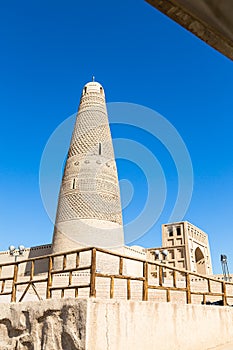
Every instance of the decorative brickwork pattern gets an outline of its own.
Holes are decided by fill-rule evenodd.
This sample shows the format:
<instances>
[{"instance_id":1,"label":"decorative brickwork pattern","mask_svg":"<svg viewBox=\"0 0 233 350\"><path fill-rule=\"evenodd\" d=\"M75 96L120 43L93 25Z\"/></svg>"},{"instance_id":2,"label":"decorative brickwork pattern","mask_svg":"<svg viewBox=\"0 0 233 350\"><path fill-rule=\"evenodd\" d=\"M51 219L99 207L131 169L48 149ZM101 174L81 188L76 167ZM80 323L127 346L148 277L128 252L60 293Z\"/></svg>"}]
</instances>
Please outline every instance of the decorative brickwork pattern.
<instances>
[{"instance_id":1,"label":"decorative brickwork pattern","mask_svg":"<svg viewBox=\"0 0 233 350\"><path fill-rule=\"evenodd\" d=\"M100 84L96 82L90 82L84 86L74 129L67 158L59 197L54 238L54 242L56 246L56 230L62 231L59 227L67 227L68 232L59 232L77 241L78 234L78 219L88 224L88 220L99 220L104 222L103 225L106 233L106 223L109 222L109 228L113 228L112 224L116 225L114 229L122 227L122 217L119 186L111 135L109 125L105 100L104 90ZM123 229L121 229L121 238L119 239L123 244ZM72 229L69 228L69 222L72 222ZM74 220L77 220L77 224L74 225ZM98 231L101 227L98 223ZM61 250L56 247L56 251Z\"/></svg>"}]
</instances>

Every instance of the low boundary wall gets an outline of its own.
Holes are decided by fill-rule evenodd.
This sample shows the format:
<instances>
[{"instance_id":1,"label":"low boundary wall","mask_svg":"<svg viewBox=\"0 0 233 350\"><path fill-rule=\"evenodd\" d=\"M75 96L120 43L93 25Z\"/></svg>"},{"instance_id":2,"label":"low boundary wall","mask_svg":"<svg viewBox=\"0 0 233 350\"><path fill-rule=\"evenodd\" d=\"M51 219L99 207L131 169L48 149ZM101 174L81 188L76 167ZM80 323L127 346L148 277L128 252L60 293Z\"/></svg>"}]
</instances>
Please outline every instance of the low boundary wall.
<instances>
[{"instance_id":1,"label":"low boundary wall","mask_svg":"<svg viewBox=\"0 0 233 350\"><path fill-rule=\"evenodd\" d=\"M117 350L121 349L134 350L156 350L160 349L167 350L206 350L233 340L233 309L228 307L201 305L192 305L120 300L104 300L92 298L84 299L70 299L46 300L35 302L29 302L5 304L1 304L0 323L0 349L41 350L41 349L72 350L80 349L84 350Z\"/></svg>"}]
</instances>

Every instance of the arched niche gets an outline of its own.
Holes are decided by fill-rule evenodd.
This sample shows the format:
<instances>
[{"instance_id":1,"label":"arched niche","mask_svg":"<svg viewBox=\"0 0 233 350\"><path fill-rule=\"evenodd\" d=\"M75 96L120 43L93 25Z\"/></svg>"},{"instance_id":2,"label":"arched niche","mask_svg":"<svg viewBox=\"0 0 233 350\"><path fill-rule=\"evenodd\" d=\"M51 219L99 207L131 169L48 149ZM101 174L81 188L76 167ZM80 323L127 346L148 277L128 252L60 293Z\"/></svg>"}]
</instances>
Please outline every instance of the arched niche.
<instances>
[{"instance_id":1,"label":"arched niche","mask_svg":"<svg viewBox=\"0 0 233 350\"><path fill-rule=\"evenodd\" d=\"M206 274L206 267L205 258L203 253L199 247L197 247L195 251L195 255L196 269L197 273L204 274Z\"/></svg>"}]
</instances>

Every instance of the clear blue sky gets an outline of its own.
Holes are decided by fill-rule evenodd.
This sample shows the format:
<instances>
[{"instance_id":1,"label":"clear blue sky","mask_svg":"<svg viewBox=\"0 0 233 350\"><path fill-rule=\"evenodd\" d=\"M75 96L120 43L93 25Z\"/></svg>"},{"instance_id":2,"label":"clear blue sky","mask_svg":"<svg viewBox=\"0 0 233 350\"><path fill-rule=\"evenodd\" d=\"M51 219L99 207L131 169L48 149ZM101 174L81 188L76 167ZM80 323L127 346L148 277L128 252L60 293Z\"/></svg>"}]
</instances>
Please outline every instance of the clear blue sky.
<instances>
[{"instance_id":1,"label":"clear blue sky","mask_svg":"<svg viewBox=\"0 0 233 350\"><path fill-rule=\"evenodd\" d=\"M209 234L214 270L220 272L219 254L227 253L231 272L233 272L233 230L231 221L233 212L233 156L232 118L233 102L232 94L233 69L232 62L214 50L143 1L120 0L116 2L100 1L20 1L1 2L0 21L1 45L0 65L1 69L0 92L1 135L0 140L1 169L0 178L0 250L6 250L9 244L30 246L51 242L53 228L42 204L39 188L39 169L41 156L46 142L56 127L66 118L77 110L82 87L94 75L104 86L108 102L132 102L152 108L169 120L182 136L191 156L194 172L194 188L192 200L185 219L200 227ZM165 210L156 226L135 243L148 247L160 245L160 224L169 220ZM168 190L178 185L175 178L167 174ZM149 135L141 135L141 142L150 147ZM118 162L119 177L124 175L124 164ZM163 151L156 155L163 165ZM124 127L121 131L113 130L115 134L128 131ZM145 200L142 190L137 199ZM156 147L151 146L151 151L156 153ZM129 174L134 175L133 166ZM125 211L124 216L133 215Z\"/></svg>"}]
</instances>

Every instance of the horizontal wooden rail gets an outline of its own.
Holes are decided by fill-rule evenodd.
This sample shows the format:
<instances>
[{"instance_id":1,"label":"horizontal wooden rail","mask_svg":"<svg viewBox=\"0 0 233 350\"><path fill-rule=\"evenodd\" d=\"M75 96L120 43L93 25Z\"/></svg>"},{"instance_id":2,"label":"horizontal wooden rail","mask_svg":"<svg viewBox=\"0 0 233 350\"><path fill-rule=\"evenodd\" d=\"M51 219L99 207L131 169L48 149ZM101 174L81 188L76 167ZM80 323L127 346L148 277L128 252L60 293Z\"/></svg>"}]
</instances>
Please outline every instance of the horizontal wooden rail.
<instances>
[{"instance_id":1,"label":"horizontal wooden rail","mask_svg":"<svg viewBox=\"0 0 233 350\"><path fill-rule=\"evenodd\" d=\"M220 280L216 278L177 268L155 261L147 261L142 258L138 258L120 254L116 252L100 248L88 247L86 248L32 258L15 262L0 264L0 271L7 276L1 275L0 280L1 295L11 295L11 301L16 301L16 297L19 292L18 287L27 285L19 301L21 301L28 291L31 285L39 298L35 284L45 283L45 297L50 299L53 295L52 291L61 290L61 297L64 297L66 290L75 290L75 297L77 297L79 288L89 288L89 296L96 297L97 289L96 279L101 278L105 278L109 279L109 297L112 299L116 294L114 289L116 288L115 279L125 280L126 299L130 300L134 294L134 284L130 281L136 281L141 282L142 293L141 294L141 300L148 301L148 290L164 290L166 293L166 301L169 302L173 299L174 292L183 292L186 297L186 303L192 303L192 296L202 296L205 304L207 297L220 297L223 305L227 305L227 299L233 298L232 291L226 287L233 287L233 282ZM116 261L117 273L112 273L105 269L104 264L98 265L101 260L97 258L103 255L116 257ZM47 261L48 267L46 277L40 277L35 273L37 266L42 260ZM127 265L128 261L137 262L141 272L137 275L127 274ZM87 271L90 276L90 282L86 284L80 284L79 274L75 276L75 273ZM54 276L59 275L64 276L64 273L68 275L67 281L63 282L63 286L54 285ZM29 279L25 280L26 276L18 274L22 269L22 264L29 264ZM88 265L80 266L81 256L84 252L89 252L88 258L89 260ZM201 288L204 290L198 290L193 281L193 279L198 279L206 283L206 288ZM5 268L10 266L13 267L12 272L6 272ZM57 262L63 267L56 269ZM220 287L218 292L214 291L214 287ZM150 283L150 275L153 280L155 284ZM73 255L72 259L68 256ZM192 289L195 285L195 290Z\"/></svg>"},{"instance_id":2,"label":"horizontal wooden rail","mask_svg":"<svg viewBox=\"0 0 233 350\"><path fill-rule=\"evenodd\" d=\"M0 296L3 295L11 295L12 293L12 291L8 291L10 292L2 292L1 291Z\"/></svg>"},{"instance_id":3,"label":"horizontal wooden rail","mask_svg":"<svg viewBox=\"0 0 233 350\"><path fill-rule=\"evenodd\" d=\"M164 290L177 291L186 292L187 290L187 288L179 288L164 286L148 285L148 289L153 289Z\"/></svg>"},{"instance_id":4,"label":"horizontal wooden rail","mask_svg":"<svg viewBox=\"0 0 233 350\"><path fill-rule=\"evenodd\" d=\"M90 286L90 284L85 284L87 285L83 285L67 286L60 286L50 287L50 290L66 290L80 288L89 288Z\"/></svg>"},{"instance_id":5,"label":"horizontal wooden rail","mask_svg":"<svg viewBox=\"0 0 233 350\"><path fill-rule=\"evenodd\" d=\"M199 295L214 296L221 297L225 294L223 293L219 293L205 292L198 292L192 291L191 293L194 295Z\"/></svg>"},{"instance_id":6,"label":"horizontal wooden rail","mask_svg":"<svg viewBox=\"0 0 233 350\"><path fill-rule=\"evenodd\" d=\"M44 278L42 279L29 280L25 281L27 280L23 281L19 281L15 282L15 285L22 285L30 283L34 282L32 283L40 283L47 282L47 278Z\"/></svg>"},{"instance_id":7,"label":"horizontal wooden rail","mask_svg":"<svg viewBox=\"0 0 233 350\"><path fill-rule=\"evenodd\" d=\"M113 274L109 274L97 273L96 271L96 277L111 278L121 279L132 280L139 281L143 281L146 279L143 277L138 277L123 275Z\"/></svg>"},{"instance_id":8,"label":"horizontal wooden rail","mask_svg":"<svg viewBox=\"0 0 233 350\"><path fill-rule=\"evenodd\" d=\"M0 268L2 267L18 265L19 264L28 263L33 261L44 260L45 260L51 257L53 258L58 257L62 257L65 255L69 255L84 252L90 251L95 248L91 247L88 247L86 248L78 249L69 251L67 252L63 252L51 254L46 255L32 258L30 258L22 260L18 260L17 262L13 262L5 263L0 264Z\"/></svg>"},{"instance_id":9,"label":"horizontal wooden rail","mask_svg":"<svg viewBox=\"0 0 233 350\"><path fill-rule=\"evenodd\" d=\"M52 276L54 274L59 274L72 272L76 272L85 270L89 270L91 269L91 265L86 266L71 268L65 268L64 270L62 269L56 270L52 270L51 272Z\"/></svg>"},{"instance_id":10,"label":"horizontal wooden rail","mask_svg":"<svg viewBox=\"0 0 233 350\"><path fill-rule=\"evenodd\" d=\"M5 277L7 278L3 277L5 278L0 278L0 282L4 281L13 280L13 277Z\"/></svg>"}]
</instances>

